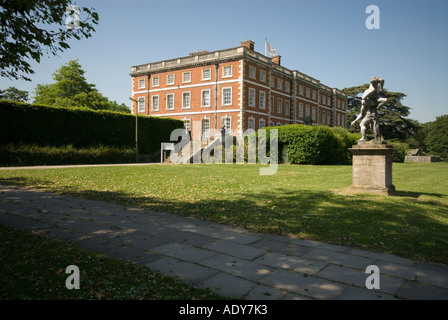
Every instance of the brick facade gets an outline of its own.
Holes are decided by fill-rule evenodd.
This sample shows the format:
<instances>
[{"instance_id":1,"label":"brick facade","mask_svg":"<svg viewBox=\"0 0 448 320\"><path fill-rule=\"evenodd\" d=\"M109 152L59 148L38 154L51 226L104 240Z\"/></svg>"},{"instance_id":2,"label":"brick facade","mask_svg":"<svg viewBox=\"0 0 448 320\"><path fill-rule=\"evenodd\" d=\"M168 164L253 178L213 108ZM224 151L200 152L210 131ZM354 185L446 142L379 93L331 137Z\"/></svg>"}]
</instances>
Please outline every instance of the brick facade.
<instances>
[{"instance_id":1,"label":"brick facade","mask_svg":"<svg viewBox=\"0 0 448 320\"><path fill-rule=\"evenodd\" d=\"M179 119L184 120L194 140L198 134L208 139L213 139L213 129L220 130L224 125L235 135L240 135L249 128L256 130L265 126L272 126L303 123L307 115L311 118L313 125L345 126L347 98L340 90L323 85L317 80L297 71L290 70L280 65L281 57L277 56L270 58L254 51L254 42L247 40L238 47L212 52L195 52L186 57L146 64L132 67L132 96L139 102L133 104L133 113Z\"/></svg>"}]
</instances>

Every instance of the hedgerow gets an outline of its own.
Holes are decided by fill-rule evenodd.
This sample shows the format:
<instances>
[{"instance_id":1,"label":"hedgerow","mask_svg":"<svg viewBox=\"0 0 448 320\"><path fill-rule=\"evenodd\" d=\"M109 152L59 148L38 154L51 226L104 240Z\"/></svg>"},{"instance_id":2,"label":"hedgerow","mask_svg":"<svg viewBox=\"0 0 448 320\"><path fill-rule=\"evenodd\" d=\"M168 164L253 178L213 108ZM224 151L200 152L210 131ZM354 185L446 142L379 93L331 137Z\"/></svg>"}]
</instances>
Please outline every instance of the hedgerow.
<instances>
[{"instance_id":1,"label":"hedgerow","mask_svg":"<svg viewBox=\"0 0 448 320\"><path fill-rule=\"evenodd\" d=\"M74 148L87 148L101 146L106 146L120 148L130 148L135 147L135 115L101 110L93 110L86 108L69 108L30 104L12 101L0 100L0 145L11 144L17 145L24 144L28 145L62 147L70 144ZM174 129L183 127L183 122L179 120L146 116L138 116L138 137L139 153L150 154L160 150L160 143L170 141L170 134Z\"/></svg>"},{"instance_id":2,"label":"hedgerow","mask_svg":"<svg viewBox=\"0 0 448 320\"><path fill-rule=\"evenodd\" d=\"M278 153L279 161L282 161L282 153L283 147L286 147L287 159L290 164L311 164L315 165L330 164L351 164L351 154L348 149L352 147L360 137L360 135L351 133L347 130L343 128L332 128L324 126L311 126L296 124L277 127L270 127L266 128L266 138L268 142L270 138L270 131L274 129L278 129L278 138L279 144ZM265 145L269 146L269 142Z\"/></svg>"},{"instance_id":3,"label":"hedgerow","mask_svg":"<svg viewBox=\"0 0 448 320\"><path fill-rule=\"evenodd\" d=\"M121 148L105 146L101 146L85 148L75 148L71 145L60 147L17 144L8 144L6 145L0 145L0 165L5 166L25 166L48 165L102 164L127 163L135 162L136 157L135 148Z\"/></svg>"}]
</instances>

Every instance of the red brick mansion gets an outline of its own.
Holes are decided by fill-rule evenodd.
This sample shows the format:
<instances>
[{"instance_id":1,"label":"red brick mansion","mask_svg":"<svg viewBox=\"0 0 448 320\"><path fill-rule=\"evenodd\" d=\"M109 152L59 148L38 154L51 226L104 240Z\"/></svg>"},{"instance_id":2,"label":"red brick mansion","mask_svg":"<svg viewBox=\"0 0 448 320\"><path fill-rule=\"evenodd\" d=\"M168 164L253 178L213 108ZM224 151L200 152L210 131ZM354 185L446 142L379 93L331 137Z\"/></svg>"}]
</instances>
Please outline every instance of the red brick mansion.
<instances>
[{"instance_id":1,"label":"red brick mansion","mask_svg":"<svg viewBox=\"0 0 448 320\"><path fill-rule=\"evenodd\" d=\"M132 67L132 97L139 102L133 104L133 113L179 119L184 121L186 130L191 131L193 122L200 124L202 140L213 138L213 128L218 130L224 126L229 133L240 135L248 129L257 130L264 127L304 123L305 118L314 125L345 126L347 97L341 90L324 85L320 81L298 71L281 66L281 57L277 55L269 57L254 51L254 41L246 40L238 47L211 52L205 51L192 53L188 56L140 65Z\"/></svg>"}]
</instances>

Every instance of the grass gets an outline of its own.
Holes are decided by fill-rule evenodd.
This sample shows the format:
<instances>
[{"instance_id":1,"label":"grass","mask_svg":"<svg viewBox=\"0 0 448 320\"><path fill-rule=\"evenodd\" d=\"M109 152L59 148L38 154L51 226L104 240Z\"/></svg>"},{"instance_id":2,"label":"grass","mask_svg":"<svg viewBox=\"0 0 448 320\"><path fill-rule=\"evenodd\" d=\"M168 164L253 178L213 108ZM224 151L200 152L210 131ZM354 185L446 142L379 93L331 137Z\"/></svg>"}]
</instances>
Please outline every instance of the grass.
<instances>
[{"instance_id":1,"label":"grass","mask_svg":"<svg viewBox=\"0 0 448 320\"><path fill-rule=\"evenodd\" d=\"M31 233L0 225L0 275L0 300L21 299L58 300L74 299L79 300L102 299L125 300L145 299L160 300L196 300L225 299L209 291L193 287L180 280L164 276L154 272L147 268L128 262L109 258L98 253L86 251L74 245L47 239ZM73 264L78 266L80 271L80 289L67 290L65 283L70 274L65 272L65 268Z\"/></svg>"},{"instance_id":2,"label":"grass","mask_svg":"<svg viewBox=\"0 0 448 320\"><path fill-rule=\"evenodd\" d=\"M274 233L400 255L415 260L448 264L448 163L393 163L393 180L398 195L389 197L363 194L351 194L346 191L351 183L351 166L306 166L280 165L277 174L270 176L260 176L258 165L158 165L138 167L109 167L0 171L0 182L42 189L93 199L135 206L237 226L264 233Z\"/></svg>"}]
</instances>

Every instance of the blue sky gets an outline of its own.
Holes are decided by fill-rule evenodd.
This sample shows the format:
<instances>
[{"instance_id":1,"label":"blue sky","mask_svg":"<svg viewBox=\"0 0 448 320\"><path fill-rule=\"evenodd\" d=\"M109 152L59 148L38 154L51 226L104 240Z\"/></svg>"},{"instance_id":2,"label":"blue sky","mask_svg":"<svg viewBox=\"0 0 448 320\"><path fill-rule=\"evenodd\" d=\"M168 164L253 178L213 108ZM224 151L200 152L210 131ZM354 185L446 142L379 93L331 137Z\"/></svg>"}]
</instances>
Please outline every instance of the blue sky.
<instances>
[{"instance_id":1,"label":"blue sky","mask_svg":"<svg viewBox=\"0 0 448 320\"><path fill-rule=\"evenodd\" d=\"M180 57L197 50L211 51L235 47L248 38L254 40L256 52L264 53L265 38L274 46L282 57L282 65L293 70L298 70L319 80L327 86L341 88L366 84L373 75L385 78L385 87L390 91L404 92L407 96L402 103L412 108L410 118L423 122L432 121L439 115L448 114L448 103L445 94L448 90L448 1L444 0L272 0L233 0L221 1L207 0L121 1L115 0L79 0L75 3L81 7L94 7L99 14L99 24L92 38L70 42L71 48L57 56L43 56L40 64L32 63L36 74L31 77L32 82L16 81L0 78L0 88L4 89L11 86L32 92L38 83L52 83L52 73L70 60L78 59L86 73L87 81L95 84L101 93L112 100L130 105L131 79L129 75L131 66L151 62ZM369 15L365 13L367 5L378 5L380 12L380 30L368 30L364 23Z\"/></svg>"}]
</instances>

